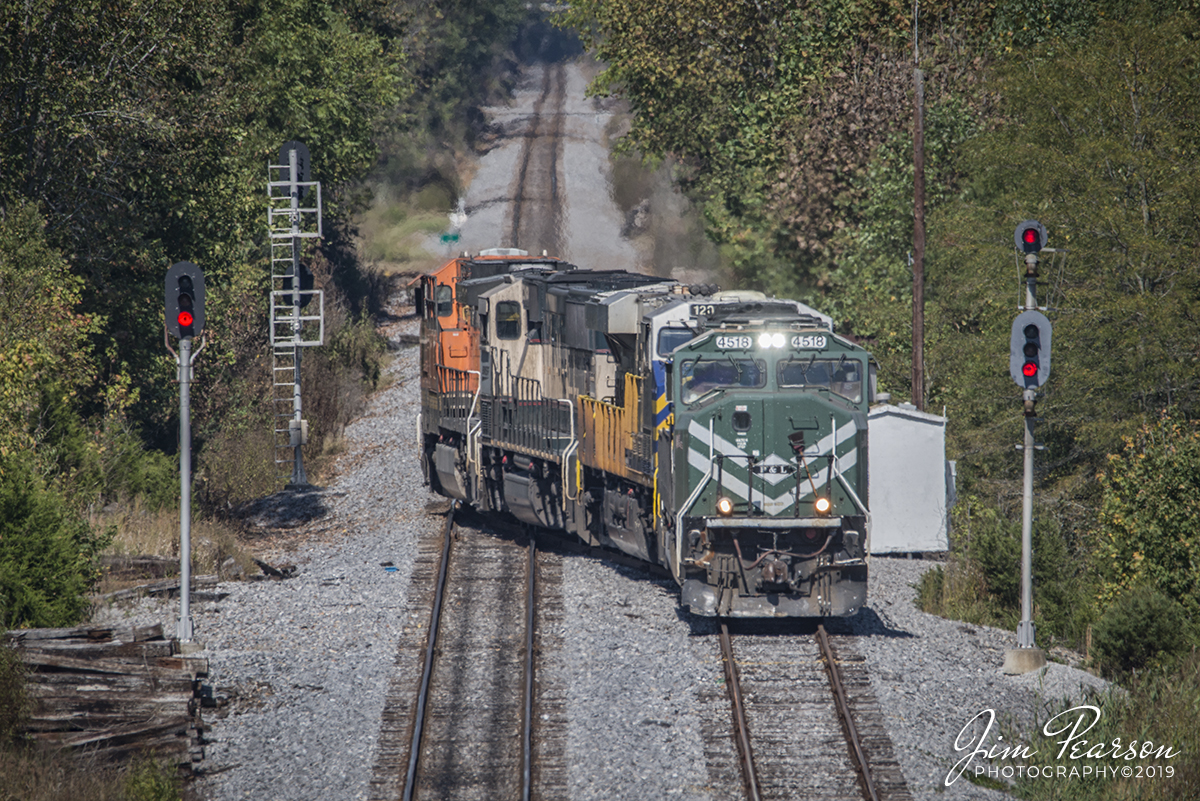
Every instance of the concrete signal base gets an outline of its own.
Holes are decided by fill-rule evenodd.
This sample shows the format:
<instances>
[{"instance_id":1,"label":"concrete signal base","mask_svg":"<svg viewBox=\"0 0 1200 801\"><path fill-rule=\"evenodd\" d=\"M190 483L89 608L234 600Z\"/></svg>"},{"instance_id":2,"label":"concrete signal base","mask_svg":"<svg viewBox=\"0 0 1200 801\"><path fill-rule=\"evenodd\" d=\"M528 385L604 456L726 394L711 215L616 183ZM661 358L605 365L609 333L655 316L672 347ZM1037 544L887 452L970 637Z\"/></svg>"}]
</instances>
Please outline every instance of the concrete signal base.
<instances>
[{"instance_id":1,"label":"concrete signal base","mask_svg":"<svg viewBox=\"0 0 1200 801\"><path fill-rule=\"evenodd\" d=\"M1011 648L1006 650L1002 671L1005 675L1015 675L1024 674L1046 666L1047 662L1044 651L1039 648Z\"/></svg>"}]
</instances>

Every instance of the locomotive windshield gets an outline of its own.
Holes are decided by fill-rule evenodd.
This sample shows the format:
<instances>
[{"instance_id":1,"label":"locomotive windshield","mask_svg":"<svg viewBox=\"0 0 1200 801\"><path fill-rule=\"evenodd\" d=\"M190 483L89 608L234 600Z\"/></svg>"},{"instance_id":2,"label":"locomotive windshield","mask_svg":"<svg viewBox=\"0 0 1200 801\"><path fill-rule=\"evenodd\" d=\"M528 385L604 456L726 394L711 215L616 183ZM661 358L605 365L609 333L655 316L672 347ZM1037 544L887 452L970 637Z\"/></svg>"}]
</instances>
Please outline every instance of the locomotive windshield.
<instances>
[{"instance_id":1,"label":"locomotive windshield","mask_svg":"<svg viewBox=\"0 0 1200 801\"><path fill-rule=\"evenodd\" d=\"M678 327L668 326L658 330L657 353L659 357L667 357L677 348L693 339L695 335L690 329Z\"/></svg>"},{"instance_id":2,"label":"locomotive windshield","mask_svg":"<svg viewBox=\"0 0 1200 801\"><path fill-rule=\"evenodd\" d=\"M744 388L759 388L765 386L766 380L765 364L762 360L746 359L735 359L731 357L701 358L685 361L681 366L681 384L683 401L690 404L714 390L733 387Z\"/></svg>"},{"instance_id":3,"label":"locomotive windshield","mask_svg":"<svg viewBox=\"0 0 1200 801\"><path fill-rule=\"evenodd\" d=\"M778 384L780 388L801 387L824 387L854 403L862 402L862 366L859 361L843 357L839 360L814 358L791 358L778 364Z\"/></svg>"}]
</instances>

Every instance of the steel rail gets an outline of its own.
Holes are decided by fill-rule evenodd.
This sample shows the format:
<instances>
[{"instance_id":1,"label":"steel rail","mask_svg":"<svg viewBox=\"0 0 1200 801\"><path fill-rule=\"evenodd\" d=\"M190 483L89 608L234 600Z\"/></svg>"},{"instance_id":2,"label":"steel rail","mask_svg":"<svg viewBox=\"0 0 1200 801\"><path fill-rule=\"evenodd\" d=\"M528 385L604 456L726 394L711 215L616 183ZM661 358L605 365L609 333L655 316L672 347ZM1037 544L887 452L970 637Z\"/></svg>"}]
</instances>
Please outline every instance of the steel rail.
<instances>
[{"instance_id":1,"label":"steel rail","mask_svg":"<svg viewBox=\"0 0 1200 801\"><path fill-rule=\"evenodd\" d=\"M525 645L526 649L525 670L523 740L522 748L523 754L522 797L523 801L530 801L532 792L532 743L534 684L535 607L536 555L536 543L531 533L529 537L526 596L527 608Z\"/></svg>"},{"instance_id":2,"label":"steel rail","mask_svg":"<svg viewBox=\"0 0 1200 801\"><path fill-rule=\"evenodd\" d=\"M736 741L740 756L743 776L749 801L761 801L759 783L752 753L748 724L743 703L739 678L734 658L727 620L722 618L720 624L720 640L725 670L727 691L731 702Z\"/></svg>"},{"instance_id":3,"label":"steel rail","mask_svg":"<svg viewBox=\"0 0 1200 801\"><path fill-rule=\"evenodd\" d=\"M449 563L454 519L459 503L455 500L449 509L443 536L443 545L435 595L428 631L426 650L420 687L418 694L412 741L403 797L404 801L412 801L416 783L416 777L434 657Z\"/></svg>"},{"instance_id":4,"label":"steel rail","mask_svg":"<svg viewBox=\"0 0 1200 801\"><path fill-rule=\"evenodd\" d=\"M848 745L860 777L860 786L867 801L879 801L879 797L873 783L870 767L857 732L833 652L823 625L818 625L816 635L822 656L826 664L827 670Z\"/></svg>"}]
</instances>

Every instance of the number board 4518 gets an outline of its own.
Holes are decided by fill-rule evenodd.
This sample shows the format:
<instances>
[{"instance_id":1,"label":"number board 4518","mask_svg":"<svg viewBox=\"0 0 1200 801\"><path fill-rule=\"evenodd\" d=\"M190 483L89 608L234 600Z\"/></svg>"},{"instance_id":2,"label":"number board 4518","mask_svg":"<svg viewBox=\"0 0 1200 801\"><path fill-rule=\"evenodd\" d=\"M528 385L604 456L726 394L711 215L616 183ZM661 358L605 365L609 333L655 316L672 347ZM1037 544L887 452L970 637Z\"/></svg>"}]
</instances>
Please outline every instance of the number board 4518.
<instances>
[{"instance_id":1,"label":"number board 4518","mask_svg":"<svg viewBox=\"0 0 1200 801\"><path fill-rule=\"evenodd\" d=\"M797 335L792 337L790 345L794 349L823 349L827 346L828 338L824 335L813 334L815 335Z\"/></svg>"},{"instance_id":2,"label":"number board 4518","mask_svg":"<svg viewBox=\"0 0 1200 801\"><path fill-rule=\"evenodd\" d=\"M753 340L750 336L744 335L721 335L716 337L716 347L721 350L749 350L753 345Z\"/></svg>"}]
</instances>

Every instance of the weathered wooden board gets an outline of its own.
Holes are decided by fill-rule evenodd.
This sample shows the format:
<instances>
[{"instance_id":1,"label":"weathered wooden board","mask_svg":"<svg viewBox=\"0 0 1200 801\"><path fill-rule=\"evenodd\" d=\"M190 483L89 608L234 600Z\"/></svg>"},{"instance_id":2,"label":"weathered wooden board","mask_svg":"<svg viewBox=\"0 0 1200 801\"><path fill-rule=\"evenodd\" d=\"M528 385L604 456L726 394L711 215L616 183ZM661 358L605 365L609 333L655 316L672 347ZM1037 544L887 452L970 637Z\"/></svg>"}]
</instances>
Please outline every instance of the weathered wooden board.
<instances>
[{"instance_id":1,"label":"weathered wooden board","mask_svg":"<svg viewBox=\"0 0 1200 801\"><path fill-rule=\"evenodd\" d=\"M119 590L100 596L101 600L109 602L139 597L143 595L177 594L181 586L181 578L173 578L139 585L135 587ZM200 589L216 587L219 582L217 575L192 576L191 585L193 591Z\"/></svg>"},{"instance_id":2,"label":"weathered wooden board","mask_svg":"<svg viewBox=\"0 0 1200 801\"><path fill-rule=\"evenodd\" d=\"M20 630L8 633L7 642L16 648L28 668L27 691L34 704L26 732L33 740L55 747L78 750L98 759L123 759L139 752L171 757L182 768L190 770L193 763L203 758L203 722L201 718L201 678L207 676L208 666L205 659L179 655L179 642L163 638L161 625L140 628L89 626L67 629Z\"/></svg>"},{"instance_id":3,"label":"weathered wooden board","mask_svg":"<svg viewBox=\"0 0 1200 801\"><path fill-rule=\"evenodd\" d=\"M170 575L177 575L180 571L180 562L178 558L147 556L102 555L99 559L100 566L105 569L110 576L117 577L134 577L164 578Z\"/></svg>"},{"instance_id":4,"label":"weathered wooden board","mask_svg":"<svg viewBox=\"0 0 1200 801\"><path fill-rule=\"evenodd\" d=\"M149 626L137 627L88 626L69 628L22 629L8 632L9 640L15 644L38 642L38 647L50 647L54 641L85 640L89 642L110 642L114 640L125 642L137 642L163 639L162 624L154 624Z\"/></svg>"}]
</instances>

